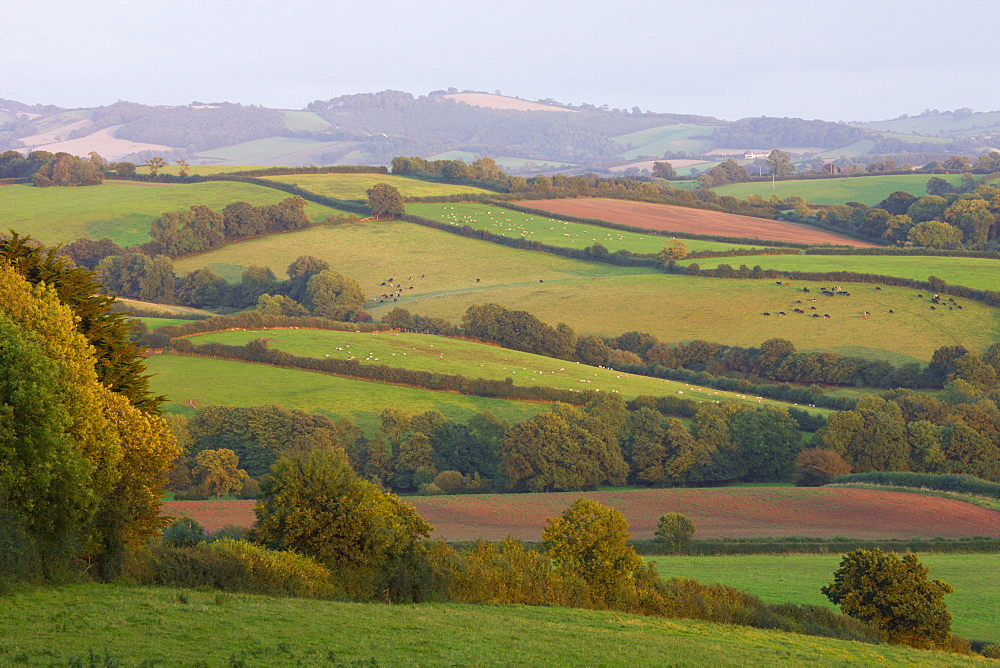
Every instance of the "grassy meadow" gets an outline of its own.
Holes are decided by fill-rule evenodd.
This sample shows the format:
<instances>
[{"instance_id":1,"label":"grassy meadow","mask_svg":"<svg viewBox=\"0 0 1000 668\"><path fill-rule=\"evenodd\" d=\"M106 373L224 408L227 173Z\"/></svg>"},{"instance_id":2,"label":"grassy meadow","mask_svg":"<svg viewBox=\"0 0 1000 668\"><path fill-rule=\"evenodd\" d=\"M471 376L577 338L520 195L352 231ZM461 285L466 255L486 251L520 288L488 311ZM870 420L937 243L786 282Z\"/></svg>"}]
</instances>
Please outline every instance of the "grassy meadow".
<instances>
[{"instance_id":1,"label":"grassy meadow","mask_svg":"<svg viewBox=\"0 0 1000 668\"><path fill-rule=\"evenodd\" d=\"M707 258L682 261L682 264L696 263L703 269L713 268L723 263L737 268L742 264L752 267L759 264L762 268L789 271L824 272L846 271L876 274L920 280L927 280L929 276L936 276L949 284L987 290L1000 291L1000 260L968 257L825 255L761 255L754 256Z\"/></svg>"},{"instance_id":2,"label":"grassy meadow","mask_svg":"<svg viewBox=\"0 0 1000 668\"><path fill-rule=\"evenodd\" d=\"M907 174L903 175L881 175L822 179L778 181L773 184L769 182L743 183L725 185L712 189L719 195L728 195L743 199L754 193L768 199L772 194L781 197L798 196L813 204L827 205L842 204L851 201L857 201L872 206L880 202L893 192L904 191L919 197L926 195L926 182L935 175L957 185L960 174L945 175Z\"/></svg>"},{"instance_id":3,"label":"grassy meadow","mask_svg":"<svg viewBox=\"0 0 1000 668\"><path fill-rule=\"evenodd\" d=\"M552 607L441 604L395 605L349 603L160 588L105 585L81 585L37 589L10 596L10 605L0 608L0 663L32 665L419 665L431 666L480 665L682 665L867 666L918 665L926 666L993 665L991 661L893 646L879 646L721 624Z\"/></svg>"},{"instance_id":4,"label":"grassy meadow","mask_svg":"<svg viewBox=\"0 0 1000 668\"><path fill-rule=\"evenodd\" d=\"M339 199L354 200L367 199L366 191L377 183L385 183L396 187L403 197L420 197L465 194L487 194L491 192L478 188L461 185L430 182L387 174L296 174L291 175L267 177L269 180L293 184L313 193Z\"/></svg>"},{"instance_id":5,"label":"grassy meadow","mask_svg":"<svg viewBox=\"0 0 1000 668\"><path fill-rule=\"evenodd\" d=\"M354 146L353 142L331 141L322 141L306 138L275 136L206 150L198 153L197 158L212 162L224 161L231 164L244 165L270 166L277 162L309 165L326 163L322 158L323 153L334 151L342 151L345 146Z\"/></svg>"},{"instance_id":6,"label":"grassy meadow","mask_svg":"<svg viewBox=\"0 0 1000 668\"><path fill-rule=\"evenodd\" d=\"M179 325L188 323L193 321L187 319L173 318L149 317L140 317L135 318L146 324L149 330L153 331L161 327L171 325Z\"/></svg>"},{"instance_id":7,"label":"grassy meadow","mask_svg":"<svg viewBox=\"0 0 1000 668\"><path fill-rule=\"evenodd\" d=\"M834 607L820 592L820 587L831 582L841 560L841 554L815 555L667 556L647 558L655 563L662 576L691 578L707 583L720 583L740 588L758 596L766 603L793 602ZM953 631L968 638L1000 643L1000 554L952 554L930 553L920 555L920 562L930 568L929 578L943 580L953 586L956 591L945 598L953 618Z\"/></svg>"},{"instance_id":8,"label":"grassy meadow","mask_svg":"<svg viewBox=\"0 0 1000 668\"><path fill-rule=\"evenodd\" d=\"M671 240L664 236L627 232L591 225L569 222L561 220L478 203L459 203L437 204L407 204L406 209L407 213L444 222L461 227L465 225L513 238L522 237L548 245L582 249L599 242L610 251L625 250L641 254L656 254ZM718 250L729 250L740 246L730 243L683 239L689 251Z\"/></svg>"},{"instance_id":9,"label":"grassy meadow","mask_svg":"<svg viewBox=\"0 0 1000 668\"><path fill-rule=\"evenodd\" d=\"M233 182L216 182L189 184L168 184L115 181L108 181L98 186L37 188L27 185L8 186L3 189L4 205L0 209L0 229L13 229L51 245L70 242L82 237L98 240L107 237L124 247L149 241L149 233L152 222L166 211L185 209L193 205L206 205L218 210L235 201L243 201L259 206L278 202L290 196L286 193L262 186ZM315 222L333 215L343 215L342 211L308 202L305 210Z\"/></svg>"},{"instance_id":10,"label":"grassy meadow","mask_svg":"<svg viewBox=\"0 0 1000 668\"><path fill-rule=\"evenodd\" d=\"M254 339L267 338L271 348L306 357L349 359L407 369L447 374L460 374L470 378L502 379L511 378L515 385L548 387L573 390L595 390L618 393L627 398L643 395L683 394L686 398L705 401L733 400L748 403L781 406L790 404L692 386L685 383L632 375L608 369L570 362L469 341L422 334L394 333L375 334L318 330L271 329L255 331L247 330L220 332L189 337L194 344L213 342L241 346ZM810 411L827 414L829 410L815 408Z\"/></svg>"},{"instance_id":11,"label":"grassy meadow","mask_svg":"<svg viewBox=\"0 0 1000 668\"><path fill-rule=\"evenodd\" d=\"M983 350L1000 335L1000 313L972 301L958 314L905 309L898 317L861 319L861 314L895 307L883 306L886 295L857 285L855 297L822 302L823 311L832 318L762 317L763 312L791 311L804 295L796 290L802 286L821 287L818 283L798 282L792 287L775 285L773 280L716 279L664 274L653 269L620 267L563 258L539 252L521 251L401 222L349 224L317 228L238 243L211 252L178 260L174 265L182 272L205 266L233 282L249 264L270 266L279 277L297 256L309 254L325 260L333 267L359 281L369 299L387 291L379 284L393 278L407 287L397 302L375 303L368 310L379 318L398 305L420 315L442 317L457 323L470 305L493 302L529 311L552 325L564 321L579 333L612 336L635 330L649 332L667 342L700 339L750 347L774 337L788 338L801 350L822 350L897 362L928 361L934 350L945 345L961 344L972 350Z\"/></svg>"},{"instance_id":12,"label":"grassy meadow","mask_svg":"<svg viewBox=\"0 0 1000 668\"><path fill-rule=\"evenodd\" d=\"M325 415L333 419L347 418L370 434L378 428L377 414L385 408L399 408L413 414L435 409L451 419L465 422L476 413L489 410L498 416L513 422L527 419L547 408L548 404L484 398L339 377L327 374L235 361L173 355L153 355L147 359L147 370L153 375L150 385L152 393L168 397L166 411L194 415L189 401L199 408L208 405L240 406L273 405Z\"/></svg>"},{"instance_id":13,"label":"grassy meadow","mask_svg":"<svg viewBox=\"0 0 1000 668\"><path fill-rule=\"evenodd\" d=\"M693 138L711 134L715 127L687 124L654 127L613 138L623 149L622 158L631 160L644 155L659 156L668 151L686 151L690 153L701 153L713 147L711 140Z\"/></svg>"}]
</instances>

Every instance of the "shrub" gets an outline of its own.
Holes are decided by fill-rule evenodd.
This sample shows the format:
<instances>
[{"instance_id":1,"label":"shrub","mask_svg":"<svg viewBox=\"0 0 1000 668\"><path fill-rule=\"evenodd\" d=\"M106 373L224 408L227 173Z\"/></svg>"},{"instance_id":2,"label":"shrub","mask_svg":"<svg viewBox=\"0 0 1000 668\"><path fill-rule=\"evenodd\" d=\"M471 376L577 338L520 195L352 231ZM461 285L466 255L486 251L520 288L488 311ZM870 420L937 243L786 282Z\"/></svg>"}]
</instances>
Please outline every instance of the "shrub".
<instances>
[{"instance_id":1,"label":"shrub","mask_svg":"<svg viewBox=\"0 0 1000 668\"><path fill-rule=\"evenodd\" d=\"M182 516L164 530L163 535L163 542L166 547L192 547L205 540L206 536L204 529L196 520L187 516Z\"/></svg>"},{"instance_id":2,"label":"shrub","mask_svg":"<svg viewBox=\"0 0 1000 668\"><path fill-rule=\"evenodd\" d=\"M983 657L994 659L1000 659L1000 644L988 644L982 648L981 653Z\"/></svg>"},{"instance_id":3,"label":"shrub","mask_svg":"<svg viewBox=\"0 0 1000 668\"><path fill-rule=\"evenodd\" d=\"M451 470L441 472L433 479L433 484L445 493L450 494L454 494L460 492L463 487L463 475L458 471Z\"/></svg>"},{"instance_id":4,"label":"shrub","mask_svg":"<svg viewBox=\"0 0 1000 668\"><path fill-rule=\"evenodd\" d=\"M668 513L660 517L655 534L656 539L667 543L674 554L681 554L686 552L691 538L696 530L695 523L681 513Z\"/></svg>"},{"instance_id":5,"label":"shrub","mask_svg":"<svg viewBox=\"0 0 1000 668\"><path fill-rule=\"evenodd\" d=\"M832 450L820 448L810 448L800 452L795 461L796 477L796 486L809 487L827 485L834 477L850 473L851 468L839 453Z\"/></svg>"},{"instance_id":6,"label":"shrub","mask_svg":"<svg viewBox=\"0 0 1000 668\"><path fill-rule=\"evenodd\" d=\"M954 589L942 580L927 580L928 568L920 564L916 555L910 554L901 559L894 553L885 553L878 547L874 550L859 550L846 554L834 576L834 581L820 590L847 615L866 622L885 632L890 642L901 643L924 649L951 646L950 633L951 617L943 598Z\"/></svg>"}]
</instances>

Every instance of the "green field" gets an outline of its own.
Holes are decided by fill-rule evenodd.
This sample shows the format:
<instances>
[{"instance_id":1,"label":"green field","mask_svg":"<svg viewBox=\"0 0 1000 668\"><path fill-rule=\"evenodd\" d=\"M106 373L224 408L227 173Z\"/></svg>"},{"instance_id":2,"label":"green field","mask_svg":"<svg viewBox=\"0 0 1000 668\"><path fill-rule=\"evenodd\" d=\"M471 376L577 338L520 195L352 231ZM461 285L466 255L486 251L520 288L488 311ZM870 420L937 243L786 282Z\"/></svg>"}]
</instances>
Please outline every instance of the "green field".
<instances>
[{"instance_id":1,"label":"green field","mask_svg":"<svg viewBox=\"0 0 1000 668\"><path fill-rule=\"evenodd\" d=\"M220 160L241 165L272 165L276 163L309 165L318 164L323 153L335 150L341 150L345 146L354 146L354 142L331 141L323 142L307 138L275 136L203 151L196 155L199 159L216 161Z\"/></svg>"},{"instance_id":2,"label":"green field","mask_svg":"<svg viewBox=\"0 0 1000 668\"><path fill-rule=\"evenodd\" d=\"M271 348L306 357L342 359L357 359L362 362L444 374L459 374L470 378L501 379L510 378L516 385L528 387L534 386L619 393L628 398L643 395L683 394L685 398L704 401L732 400L749 403L786 407L791 404L731 393L692 386L685 383L632 375L608 369L560 360L469 341L421 334L387 333L378 334L314 330L273 329L256 331L246 330L220 332L189 337L194 344L214 342L230 345L242 345L259 338L267 338ZM831 411L816 408L807 410L825 414Z\"/></svg>"},{"instance_id":3,"label":"green field","mask_svg":"<svg viewBox=\"0 0 1000 668\"><path fill-rule=\"evenodd\" d=\"M188 166L187 171L192 175L211 175L261 169L260 167L249 165L242 165L227 163L223 164L193 164ZM175 164L169 164L161 169L159 173L170 175L179 175L180 167ZM143 164L139 164L137 171L140 173L148 173L148 168Z\"/></svg>"},{"instance_id":4,"label":"green field","mask_svg":"<svg viewBox=\"0 0 1000 668\"><path fill-rule=\"evenodd\" d=\"M200 309L189 307L174 305L166 305L118 297L116 301L121 303L134 309L157 313L158 315L152 317L193 319L199 316L209 317L216 314Z\"/></svg>"},{"instance_id":5,"label":"green field","mask_svg":"<svg viewBox=\"0 0 1000 668\"><path fill-rule=\"evenodd\" d=\"M3 205L0 209L0 229L11 229L31 236L47 244L65 243L84 237L96 240L106 237L125 247L150 240L149 231L153 220L167 211L179 210L198 204L220 210L229 203L242 200L256 206L274 203L290 197L287 193L263 186L234 182L214 182L190 184L151 184L135 182L109 181L97 186L36 188L28 185L7 186L3 190ZM307 202L306 211L313 220L322 220L332 215L343 215L342 211Z\"/></svg>"},{"instance_id":6,"label":"green field","mask_svg":"<svg viewBox=\"0 0 1000 668\"><path fill-rule=\"evenodd\" d=\"M250 263L271 267L279 276L297 256L310 254L328 261L332 267L358 280L369 298L385 291L379 284L391 278L404 281L412 275L415 290L405 290L399 301L371 306L372 315L380 317L397 305L420 315L443 317L457 323L470 304L494 302L529 311L552 325L564 321L579 333L612 336L634 330L649 332L666 342L700 339L750 347L774 337L788 338L801 350L823 350L900 362L927 361L940 346L960 344L979 352L1000 336L1000 312L972 302L957 317L949 319L913 311L891 320L858 320L861 312L881 309L881 292L861 292L855 299L831 300L824 310L832 319L761 317L762 312L790 311L801 294L772 280L715 279L664 274L652 269L623 267L573 260L539 252L521 251L402 222L381 222L322 227L239 243L174 263L180 272L206 266L229 280L236 280ZM797 283L815 288L822 284Z\"/></svg>"},{"instance_id":7,"label":"green field","mask_svg":"<svg viewBox=\"0 0 1000 668\"><path fill-rule=\"evenodd\" d=\"M548 408L548 404L510 401L462 395L338 377L326 374L234 361L174 355L155 355L147 358L148 371L152 374L151 392L168 397L166 411L194 415L189 403L193 401L198 408L208 405L240 406L273 405L325 415L333 419L347 418L370 434L378 428L377 414L385 408L399 408L410 413L438 410L450 419L465 422L476 413L489 410L498 416L513 422L525 420Z\"/></svg>"},{"instance_id":8,"label":"green field","mask_svg":"<svg viewBox=\"0 0 1000 668\"><path fill-rule=\"evenodd\" d=\"M890 646L879 646L743 627L606 612L549 607L444 604L391 605L309 600L162 588L107 585L80 585L38 589L10 596L0 611L0 663L26 665L234 666L238 665L505 666L664 666L801 666L996 665L992 661Z\"/></svg>"},{"instance_id":9,"label":"green field","mask_svg":"<svg viewBox=\"0 0 1000 668\"><path fill-rule=\"evenodd\" d=\"M956 117L951 113L947 113L924 116L912 116L907 118L873 122L862 124L861 127L878 132L889 131L903 133L917 133L921 135L935 135L941 133L959 135L983 134L983 128L1000 124L1000 112L992 111ZM933 137L927 137L924 141L934 141Z\"/></svg>"},{"instance_id":10,"label":"green field","mask_svg":"<svg viewBox=\"0 0 1000 668\"><path fill-rule=\"evenodd\" d=\"M713 268L723 263L736 267L742 264L786 271L826 272L845 271L884 275L925 281L931 276L935 276L950 284L986 290L1000 291L1000 260L983 258L960 257L833 255L762 255L756 256L709 258L682 261L683 264L697 263L703 269Z\"/></svg>"},{"instance_id":11,"label":"green field","mask_svg":"<svg viewBox=\"0 0 1000 668\"><path fill-rule=\"evenodd\" d=\"M772 189L772 182L742 183L722 186L712 189L719 195L730 195L744 200L749 194L758 194L766 199L773 195L783 198L794 196L801 197L813 204L825 205L844 204L850 201L857 201L872 206L880 202L893 192L905 191L919 197L926 195L926 182L935 175L918 174L907 175L883 175L803 180L777 181ZM959 182L960 174L936 175L954 184Z\"/></svg>"},{"instance_id":12,"label":"green field","mask_svg":"<svg viewBox=\"0 0 1000 668\"><path fill-rule=\"evenodd\" d=\"M610 251L625 250L641 254L656 254L670 241L669 237L628 232L591 225L570 222L478 203L458 203L436 204L407 204L406 209L407 213L448 223L460 227L465 225L513 238L523 237L543 244L580 249L600 243ZM741 247L737 244L683 239L689 251L726 250Z\"/></svg>"},{"instance_id":13,"label":"green field","mask_svg":"<svg viewBox=\"0 0 1000 668\"><path fill-rule=\"evenodd\" d=\"M293 175L267 177L269 180L293 184L313 193L339 199L356 200L365 200L367 189L379 183L387 183L397 188L404 197L421 197L466 194L487 194L491 192L478 188L461 185L430 182L387 174L297 174Z\"/></svg>"},{"instance_id":14,"label":"green field","mask_svg":"<svg viewBox=\"0 0 1000 668\"><path fill-rule=\"evenodd\" d=\"M707 583L721 583L749 591L768 603L791 601L835 608L820 592L820 587L832 581L842 555L754 555L726 556L673 556L652 558L663 577L688 577ZM943 580L954 586L955 592L945 598L953 618L953 631L968 638L1000 643L1000 554L947 554L931 553L920 555L920 561L930 568L929 578Z\"/></svg>"},{"instance_id":15,"label":"green field","mask_svg":"<svg viewBox=\"0 0 1000 668\"><path fill-rule=\"evenodd\" d=\"M286 126L289 130L298 131L322 131L331 127L330 123L314 112L286 110L284 113Z\"/></svg>"},{"instance_id":16,"label":"green field","mask_svg":"<svg viewBox=\"0 0 1000 668\"><path fill-rule=\"evenodd\" d=\"M192 322L191 320L174 318L166 318L138 317L136 319L141 321L147 325L149 331L153 331L161 327L171 325L179 325Z\"/></svg>"},{"instance_id":17,"label":"green field","mask_svg":"<svg viewBox=\"0 0 1000 668\"><path fill-rule=\"evenodd\" d=\"M837 159L842 156L847 157L859 157L869 153L875 145L875 141L870 139L861 139L845 146L827 150L818 154L817 157L827 159Z\"/></svg>"},{"instance_id":18,"label":"green field","mask_svg":"<svg viewBox=\"0 0 1000 668\"><path fill-rule=\"evenodd\" d=\"M715 144L709 139L696 139L692 137L711 135L715 126L707 126L683 124L656 127L612 138L623 148L622 157L630 160L642 156L659 156L667 152L685 151L689 153L701 153L712 148Z\"/></svg>"}]
</instances>

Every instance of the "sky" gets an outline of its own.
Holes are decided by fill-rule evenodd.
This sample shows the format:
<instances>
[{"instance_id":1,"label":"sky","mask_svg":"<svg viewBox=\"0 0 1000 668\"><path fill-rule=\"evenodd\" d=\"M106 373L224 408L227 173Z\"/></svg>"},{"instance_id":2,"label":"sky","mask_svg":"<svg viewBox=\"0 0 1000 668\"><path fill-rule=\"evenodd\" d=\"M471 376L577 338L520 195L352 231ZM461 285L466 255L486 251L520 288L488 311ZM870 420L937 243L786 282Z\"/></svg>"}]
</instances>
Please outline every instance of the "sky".
<instances>
[{"instance_id":1,"label":"sky","mask_svg":"<svg viewBox=\"0 0 1000 668\"><path fill-rule=\"evenodd\" d=\"M729 120L753 116L782 116L850 122L887 119L931 109L1000 110L1000 88L996 84L996 68L1000 61L1000 0L412 0L98 0L0 0L0 98L72 108L112 104L118 100L165 105L225 101L293 109L342 95L393 89L420 95L450 87L503 94L533 100L548 98L567 103L706 115Z\"/></svg>"}]
</instances>

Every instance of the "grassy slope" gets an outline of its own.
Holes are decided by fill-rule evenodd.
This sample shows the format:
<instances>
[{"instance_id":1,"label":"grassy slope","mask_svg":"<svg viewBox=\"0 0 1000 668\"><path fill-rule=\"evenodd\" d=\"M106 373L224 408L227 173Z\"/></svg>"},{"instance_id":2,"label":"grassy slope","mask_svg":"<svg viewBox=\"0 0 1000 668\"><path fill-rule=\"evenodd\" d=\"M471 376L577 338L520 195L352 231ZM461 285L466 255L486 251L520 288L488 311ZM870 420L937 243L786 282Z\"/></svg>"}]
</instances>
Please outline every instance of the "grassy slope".
<instances>
[{"instance_id":1,"label":"grassy slope","mask_svg":"<svg viewBox=\"0 0 1000 668\"><path fill-rule=\"evenodd\" d=\"M833 607L827 598L820 593L820 587L831 582L842 555L828 555L755 555L695 557L686 556L652 557L663 577L686 577L709 583L716 582L740 588L757 595L766 602L773 603L788 601ZM953 632L975 639L1000 643L1000 605L997 586L1000 569L1000 554L939 554L921 554L920 561L930 568L929 578L943 580L954 586L955 592L945 598L953 617Z\"/></svg>"},{"instance_id":2,"label":"grassy slope","mask_svg":"<svg viewBox=\"0 0 1000 668\"><path fill-rule=\"evenodd\" d=\"M703 139L692 139L693 136L710 135L715 128L711 126L687 125L668 125L648 129L616 137L613 140L624 148L631 145L630 149L623 150L622 157L626 159L633 159L639 156L648 155L658 156L667 151L686 151L690 153L700 153L711 148L714 144L711 140Z\"/></svg>"},{"instance_id":3,"label":"grassy slope","mask_svg":"<svg viewBox=\"0 0 1000 668\"><path fill-rule=\"evenodd\" d=\"M685 394L686 398L714 401L725 399L743 401L738 394L692 387L688 384L626 374L612 370L559 360L469 341L419 334L363 334L348 332L279 329L275 330L221 332L191 337L193 343L217 342L232 345L242 345L251 340L263 337L270 339L269 347L301 356L347 359L352 357L375 364L447 374L460 374L470 378L504 379L511 378L516 385L550 387L575 390L596 390L619 393L628 398L643 395ZM759 402L754 398L747 403L786 406L790 404L766 400ZM814 409L825 414L830 411Z\"/></svg>"},{"instance_id":4,"label":"grassy slope","mask_svg":"<svg viewBox=\"0 0 1000 668\"><path fill-rule=\"evenodd\" d=\"M147 359L147 367L152 374L151 391L168 397L167 411L194 414L187 402L194 400L196 406L215 405L239 406L274 405L326 415L334 419L347 418L371 434L377 427L377 414L386 407L402 408L411 414L436 409L449 418L464 422L476 413L489 410L500 417L512 421L525 420L550 406L546 404L509 401L461 395L337 377L325 374L232 361L170 355L156 355Z\"/></svg>"},{"instance_id":5,"label":"grassy slope","mask_svg":"<svg viewBox=\"0 0 1000 668\"><path fill-rule=\"evenodd\" d=\"M740 627L603 612L549 607L459 605L455 604L389 605L287 599L158 588L89 585L37 590L12 596L11 605L0 608L0 661L33 665L67 664L75 659L87 663L92 652L104 666L105 655L115 665L315 665L323 663L342 665L798 665L993 665L988 661L896 647L871 645Z\"/></svg>"},{"instance_id":6,"label":"grassy slope","mask_svg":"<svg viewBox=\"0 0 1000 668\"><path fill-rule=\"evenodd\" d=\"M314 154L319 154L333 147L338 147L346 143L339 141L322 142L307 138L300 138L277 136L207 150L197 153L198 157L203 159L224 160L231 163L241 164L264 165L292 156ZM315 161L306 160L303 164L315 164Z\"/></svg>"},{"instance_id":7,"label":"grassy slope","mask_svg":"<svg viewBox=\"0 0 1000 668\"><path fill-rule=\"evenodd\" d=\"M848 271L876 274L922 280L927 280L929 276L937 276L949 284L989 290L1000 290L1000 261L986 258L951 257L854 256L809 255L763 255L757 256L710 258L683 261L683 264L697 263L703 269L712 268L724 263L736 267L742 264L752 267L756 265L769 269L816 272Z\"/></svg>"},{"instance_id":8,"label":"grassy slope","mask_svg":"<svg viewBox=\"0 0 1000 668\"><path fill-rule=\"evenodd\" d=\"M48 244L69 242L81 237L96 239L108 237L123 246L150 241L149 230L154 219L167 211L183 209L199 203L220 210L228 203L241 200L257 206L278 202L290 196L286 193L262 186L232 182L217 182L193 184L145 184L134 182L110 181L98 186L73 188L67 187L36 188L28 185L9 186L3 189L4 204L0 211L0 230L11 228ZM314 221L344 213L313 203L307 203L306 210Z\"/></svg>"},{"instance_id":9,"label":"grassy slope","mask_svg":"<svg viewBox=\"0 0 1000 668\"><path fill-rule=\"evenodd\" d=\"M955 133L960 135L971 134L982 134L981 129L976 132L976 127L981 128L1000 123L1000 112L994 111L973 114L960 118L956 118L950 113L926 116L915 116L904 119L897 119L861 124L865 128L876 131L892 131L904 133L916 132L920 134ZM926 141L935 141L932 137Z\"/></svg>"},{"instance_id":10,"label":"grassy slope","mask_svg":"<svg viewBox=\"0 0 1000 668\"><path fill-rule=\"evenodd\" d=\"M150 317L139 317L137 319L145 323L150 331L153 331L161 327L169 325L178 325L192 322L191 320L175 318L162 318L158 317L154 318Z\"/></svg>"},{"instance_id":11,"label":"grassy slope","mask_svg":"<svg viewBox=\"0 0 1000 668\"><path fill-rule=\"evenodd\" d=\"M429 182L392 175L374 174L301 174L269 177L269 180L295 184L313 193L340 199L366 199L366 190L379 183L385 183L395 186L404 197L418 197L463 194L481 194L490 192L482 189L467 186Z\"/></svg>"},{"instance_id":12,"label":"grassy slope","mask_svg":"<svg viewBox=\"0 0 1000 668\"><path fill-rule=\"evenodd\" d=\"M337 270L358 279L369 298L386 290L378 285L389 278L414 278L415 291L406 290L398 302L374 306L370 312L379 318L397 305L423 315L444 317L457 323L470 304L494 302L529 311L550 323L566 322L579 333L613 336L632 330L650 332L667 342L702 339L734 345L758 345L771 337L791 339L801 350L826 350L898 361L928 361L936 348L960 343L972 350L983 350L997 337L1000 313L972 303L963 312L963 322L932 319L916 313L875 325L857 320L861 311L879 311L878 293L829 303L825 310L833 319L761 317L762 312L790 311L797 296L793 289L765 280L708 279L664 274L651 269L629 268L572 260L537 252L519 251L401 222L384 223L358 223L314 229L244 242L174 263L181 272L207 266L228 279L236 280L248 264L268 265L280 276L297 256L308 254L327 260Z\"/></svg>"},{"instance_id":13,"label":"grassy slope","mask_svg":"<svg viewBox=\"0 0 1000 668\"><path fill-rule=\"evenodd\" d=\"M593 225L580 224L478 203L451 203L447 204L407 204L406 213L450 223L457 226L469 225L475 228L514 238L524 237L544 244L581 249L599 242L612 252L622 249L644 254L659 252L671 238L663 236L625 232ZM684 239L684 243L690 251L711 250L725 250L741 247L736 244Z\"/></svg>"},{"instance_id":14,"label":"grassy slope","mask_svg":"<svg viewBox=\"0 0 1000 668\"><path fill-rule=\"evenodd\" d=\"M780 197L799 196L811 203L824 205L843 204L849 201L858 201L871 206L878 203L894 192L905 191L920 197L926 195L926 183L933 175L920 174L850 177L828 179L779 181L775 183L773 190L771 182L731 184L713 189L719 195L730 195L742 199L751 194L757 194L768 199L773 193ZM937 175L954 184L958 183L960 175Z\"/></svg>"}]
</instances>

